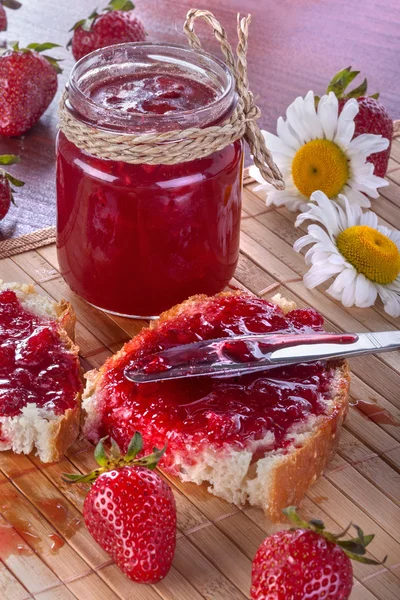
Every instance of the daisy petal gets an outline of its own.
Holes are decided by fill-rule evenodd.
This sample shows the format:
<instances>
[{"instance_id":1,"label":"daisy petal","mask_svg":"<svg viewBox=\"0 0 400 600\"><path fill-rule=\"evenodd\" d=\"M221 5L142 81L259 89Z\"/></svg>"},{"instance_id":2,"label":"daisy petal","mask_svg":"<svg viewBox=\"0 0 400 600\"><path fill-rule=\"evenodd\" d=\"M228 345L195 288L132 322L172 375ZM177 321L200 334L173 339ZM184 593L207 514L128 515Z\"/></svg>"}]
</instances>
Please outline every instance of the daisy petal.
<instances>
[{"instance_id":1,"label":"daisy petal","mask_svg":"<svg viewBox=\"0 0 400 600\"><path fill-rule=\"evenodd\" d=\"M349 145L347 150L349 155L352 156L359 153L364 153L365 158L375 153L380 152L387 149L389 145L389 139L384 138L380 135L368 134L361 134L352 140Z\"/></svg>"},{"instance_id":2,"label":"daisy petal","mask_svg":"<svg viewBox=\"0 0 400 600\"><path fill-rule=\"evenodd\" d=\"M276 154L280 154L289 158L293 158L295 154L295 150L290 146L284 143L284 141L275 135L266 131L262 131L266 144L273 156Z\"/></svg>"},{"instance_id":3,"label":"daisy petal","mask_svg":"<svg viewBox=\"0 0 400 600\"><path fill-rule=\"evenodd\" d=\"M351 283L346 286L345 286L341 294L341 300L342 304L346 307L350 307L354 305L355 301L355 297L356 279Z\"/></svg>"},{"instance_id":4,"label":"daisy petal","mask_svg":"<svg viewBox=\"0 0 400 600\"><path fill-rule=\"evenodd\" d=\"M297 151L302 145L297 137L293 135L292 131L290 129L288 124L284 121L282 117L279 117L277 124L277 133L278 135L286 146L295 151Z\"/></svg>"},{"instance_id":5,"label":"daisy petal","mask_svg":"<svg viewBox=\"0 0 400 600\"><path fill-rule=\"evenodd\" d=\"M328 265L313 265L308 272L304 275L303 280L304 284L307 288L312 289L318 286L323 283L342 270L343 267L340 265Z\"/></svg>"},{"instance_id":6,"label":"daisy petal","mask_svg":"<svg viewBox=\"0 0 400 600\"><path fill-rule=\"evenodd\" d=\"M337 98L333 92L330 92L329 95L323 96L319 101L317 110L324 133L326 139L333 140L336 132L337 123L338 119L338 102Z\"/></svg>"},{"instance_id":7,"label":"daisy petal","mask_svg":"<svg viewBox=\"0 0 400 600\"><path fill-rule=\"evenodd\" d=\"M360 216L359 223L361 225L365 225L371 227L375 229L378 228L378 218L376 214L374 212L370 211L366 211Z\"/></svg>"},{"instance_id":8,"label":"daisy petal","mask_svg":"<svg viewBox=\"0 0 400 600\"><path fill-rule=\"evenodd\" d=\"M361 273L360 272L357 276L355 287L355 306L362 308L368 307L374 304L378 293L376 286Z\"/></svg>"},{"instance_id":9,"label":"daisy petal","mask_svg":"<svg viewBox=\"0 0 400 600\"><path fill-rule=\"evenodd\" d=\"M384 309L386 313L395 318L400 317L400 294L388 289L383 287L384 286L379 286L378 292L381 298L384 305Z\"/></svg>"},{"instance_id":10,"label":"daisy petal","mask_svg":"<svg viewBox=\"0 0 400 600\"><path fill-rule=\"evenodd\" d=\"M344 288L348 286L348 285L352 285L356 278L357 274L356 270L352 267L350 268L345 268L335 279L335 280L327 291L336 297L342 293Z\"/></svg>"},{"instance_id":11,"label":"daisy petal","mask_svg":"<svg viewBox=\"0 0 400 600\"><path fill-rule=\"evenodd\" d=\"M346 102L339 116L337 125L337 129L336 134L334 140L338 145L344 145L347 147L351 140L354 134L355 126L354 118L357 114L359 110L358 102L354 99L351 99Z\"/></svg>"}]
</instances>

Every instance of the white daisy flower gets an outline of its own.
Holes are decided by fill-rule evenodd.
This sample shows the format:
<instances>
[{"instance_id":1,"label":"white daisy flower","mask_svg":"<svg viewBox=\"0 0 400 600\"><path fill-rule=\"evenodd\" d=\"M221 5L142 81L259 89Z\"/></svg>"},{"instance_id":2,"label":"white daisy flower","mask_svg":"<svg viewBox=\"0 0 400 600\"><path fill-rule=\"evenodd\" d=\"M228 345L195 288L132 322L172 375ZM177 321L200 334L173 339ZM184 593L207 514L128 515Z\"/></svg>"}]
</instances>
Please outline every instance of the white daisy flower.
<instances>
[{"instance_id":1,"label":"white daisy flower","mask_svg":"<svg viewBox=\"0 0 400 600\"><path fill-rule=\"evenodd\" d=\"M366 207L371 205L368 197L378 198L378 188L389 184L386 180L373 174L374 166L366 160L370 155L387 149L390 141L380 135L362 134L353 139L355 124L354 119L360 109L355 99L349 99L338 115L338 100L333 92L321 97L316 110L314 94L311 90L305 98L299 97L286 110L286 122L281 116L277 122L277 136L265 131L262 132L274 160L280 169L286 186L284 190L277 190L265 182L258 168L254 165L250 167L250 174L267 192L267 205L285 206L291 210L305 210L305 206L314 191L321 190L331 199L338 200L339 194L346 195L350 203Z\"/></svg>"},{"instance_id":2,"label":"white daisy flower","mask_svg":"<svg viewBox=\"0 0 400 600\"><path fill-rule=\"evenodd\" d=\"M311 290L334 276L334 281L326 292L346 306L368 307L374 304L378 294L382 300L386 312L393 317L400 317L400 232L379 225L377 215L370 211L363 212L359 205L351 205L345 195L338 198L342 205L332 201L321 191L313 192L311 199L315 204L308 204L309 210L299 215L296 221L296 227L308 219L321 225L311 224L307 228L308 234L295 241L294 248L297 252L308 245L312 245L305 255L306 264L312 266L303 278L305 286Z\"/></svg>"}]
</instances>

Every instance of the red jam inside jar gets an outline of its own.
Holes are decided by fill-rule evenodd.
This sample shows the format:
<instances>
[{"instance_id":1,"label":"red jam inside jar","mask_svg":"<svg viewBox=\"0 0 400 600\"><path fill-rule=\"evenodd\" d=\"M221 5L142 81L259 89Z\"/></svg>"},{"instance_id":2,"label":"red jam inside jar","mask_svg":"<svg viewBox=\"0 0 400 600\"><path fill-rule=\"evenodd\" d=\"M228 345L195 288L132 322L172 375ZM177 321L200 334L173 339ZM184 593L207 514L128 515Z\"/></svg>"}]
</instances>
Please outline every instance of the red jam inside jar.
<instances>
[{"instance_id":1,"label":"red jam inside jar","mask_svg":"<svg viewBox=\"0 0 400 600\"><path fill-rule=\"evenodd\" d=\"M323 317L311 309L294 310L285 315L279 307L264 300L243 294L218 296L201 304L197 310L190 309L160 324L156 329L143 331L140 335L140 343L136 337L125 346L123 358L116 362L111 358L102 380L101 400L99 406L102 416L98 438L110 434L125 450L136 429L141 431L148 451L154 446L161 447L168 441L168 451L163 461L165 468L171 466L172 456L176 452L187 461L208 447L221 452L227 443L237 449L251 448L256 441L257 452L267 433L273 433L273 441L263 451L284 448L291 442L290 434L291 428L319 415L326 414L336 363L323 361L292 365L240 376L217 378L207 376L139 384L129 381L124 375L124 370L139 360L165 349L198 341L236 335L278 333L312 333L322 330Z\"/></svg>"},{"instance_id":2,"label":"red jam inside jar","mask_svg":"<svg viewBox=\"0 0 400 600\"><path fill-rule=\"evenodd\" d=\"M76 408L76 396L82 387L80 378L78 361L74 355L68 351L57 332L57 323L51 319L33 314L21 304L13 290L0 291L0 416L13 417L19 414L28 403L34 403L39 408L49 410L57 414L63 414L66 410Z\"/></svg>"},{"instance_id":3,"label":"red jam inside jar","mask_svg":"<svg viewBox=\"0 0 400 600\"><path fill-rule=\"evenodd\" d=\"M57 240L58 256L62 274L71 288L90 303L102 309L123 315L151 317L197 293L214 294L224 288L234 274L238 258L239 244L243 155L243 145L239 140L208 156L171 165L129 164L125 162L101 159L78 148L60 131L57 144L57 201L58 209ZM207 54L184 47L144 43L115 46L94 52L77 63L71 75L67 107L78 119L97 128L125 135L163 132L191 127L206 127L224 122L232 113L237 103L232 76L223 63Z\"/></svg>"}]
</instances>

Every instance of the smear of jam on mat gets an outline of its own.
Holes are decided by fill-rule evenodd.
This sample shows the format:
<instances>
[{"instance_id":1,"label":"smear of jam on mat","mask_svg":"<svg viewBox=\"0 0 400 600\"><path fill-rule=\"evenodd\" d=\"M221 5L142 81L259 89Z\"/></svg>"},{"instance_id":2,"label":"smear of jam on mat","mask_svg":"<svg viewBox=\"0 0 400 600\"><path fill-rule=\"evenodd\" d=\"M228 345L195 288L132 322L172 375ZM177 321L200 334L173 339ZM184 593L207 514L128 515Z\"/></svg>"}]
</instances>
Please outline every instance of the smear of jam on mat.
<instances>
[{"instance_id":1,"label":"smear of jam on mat","mask_svg":"<svg viewBox=\"0 0 400 600\"><path fill-rule=\"evenodd\" d=\"M65 542L59 535L55 534L49 534L48 537L51 541L51 544L50 551L55 554L59 551L60 548L64 546Z\"/></svg>"},{"instance_id":2,"label":"smear of jam on mat","mask_svg":"<svg viewBox=\"0 0 400 600\"><path fill-rule=\"evenodd\" d=\"M34 525L22 516L23 508L16 506L17 496L6 496L0 499L0 558L4 560L11 555L30 555L34 552L42 553L47 547L53 555L57 553L67 540L73 537L81 526L82 522L80 518L74 516L63 502L57 499L45 499L37 501L38 508L44 516L59 533L48 534L44 540L35 530Z\"/></svg>"},{"instance_id":3,"label":"smear of jam on mat","mask_svg":"<svg viewBox=\"0 0 400 600\"><path fill-rule=\"evenodd\" d=\"M216 297L205 306L161 323L157 329L143 331L139 351L137 341L133 340L125 346L126 354L114 368L109 367L104 377L102 392L105 404L100 434L113 436L125 450L135 430L140 430L150 445L163 446L167 439L170 450L181 453L190 462L190 453L211 446L221 448L226 442L238 448L247 447L254 440L262 440L268 432L274 432L275 441L269 449L283 447L287 442L286 435L289 428L312 415L320 415L325 411L324 396L328 394L334 365L323 361L307 364L301 364L235 377L224 378L200 377L141 384L136 384L124 378L124 368L144 357L171 347L203 340L237 335L276 332L288 333L322 331L323 318L313 310L295 310L285 315L280 308L264 300L242 294ZM164 467L169 467L167 452Z\"/></svg>"},{"instance_id":4,"label":"smear of jam on mat","mask_svg":"<svg viewBox=\"0 0 400 600\"><path fill-rule=\"evenodd\" d=\"M21 510L16 508L16 496L6 496L1 498L0 505L0 558L4 560L11 555L29 555L33 554L34 550L40 551L42 547L41 543L41 539L34 530L33 526L28 520L21 516Z\"/></svg>"},{"instance_id":5,"label":"smear of jam on mat","mask_svg":"<svg viewBox=\"0 0 400 600\"><path fill-rule=\"evenodd\" d=\"M44 499L37 502L39 510L44 514L47 519L62 536L66 539L72 538L80 527L82 522L80 518L73 515L68 507L60 499L55 498L53 499Z\"/></svg>"},{"instance_id":6,"label":"smear of jam on mat","mask_svg":"<svg viewBox=\"0 0 400 600\"><path fill-rule=\"evenodd\" d=\"M400 426L400 421L395 418L389 411L383 408L374 402L371 402L363 400L356 400L353 404L361 413L365 417L371 420L377 424L387 425Z\"/></svg>"},{"instance_id":7,"label":"smear of jam on mat","mask_svg":"<svg viewBox=\"0 0 400 600\"><path fill-rule=\"evenodd\" d=\"M30 403L53 411L57 414L63 414L66 409L75 407L75 396L81 387L78 364L74 356L66 350L57 333L57 324L53 320L37 316L24 308L13 290L0 291L0 415L11 417L18 415L23 407Z\"/></svg>"}]
</instances>

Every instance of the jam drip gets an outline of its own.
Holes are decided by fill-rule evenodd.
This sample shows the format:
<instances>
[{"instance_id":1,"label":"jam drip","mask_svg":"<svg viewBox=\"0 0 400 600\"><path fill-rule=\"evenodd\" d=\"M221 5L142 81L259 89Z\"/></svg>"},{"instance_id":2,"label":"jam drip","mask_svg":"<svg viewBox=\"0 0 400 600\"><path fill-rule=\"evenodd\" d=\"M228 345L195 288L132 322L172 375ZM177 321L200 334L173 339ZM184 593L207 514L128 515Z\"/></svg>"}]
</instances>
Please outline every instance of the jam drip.
<instances>
[{"instance_id":1,"label":"jam drip","mask_svg":"<svg viewBox=\"0 0 400 600\"><path fill-rule=\"evenodd\" d=\"M14 291L8 290L0 292L0 415L10 417L17 416L28 403L34 403L39 407L50 410L57 414L62 414L69 408L75 408L75 397L81 386L78 363L74 356L66 349L58 335L56 322L48 318L36 316L21 305Z\"/></svg>"},{"instance_id":2,"label":"jam drip","mask_svg":"<svg viewBox=\"0 0 400 600\"><path fill-rule=\"evenodd\" d=\"M311 415L320 415L325 411L333 369L325 362L293 365L241 376L220 378L208 376L140 384L131 382L124 377L124 368L133 366L136 361L168 348L197 341L246 334L277 332L282 333L310 333L322 330L323 318L313 310L295 310L286 315L275 304L242 293L238 295L220 295L199 304L195 311L192 307L179 316L167 320L155 329L142 332L140 342L135 339L126 345L124 357L114 367L112 359L103 379L103 394L104 402L101 435L112 435L125 450L135 430L140 430L150 446L155 445L160 447L168 440L169 449L164 466L168 466L168 459L175 451L190 461L190 455L208 447L219 448L228 443L239 449L250 447L253 441L263 440L268 432L273 432L275 441L265 450L284 447L288 442L287 432L294 424L302 422Z\"/></svg>"}]
</instances>

